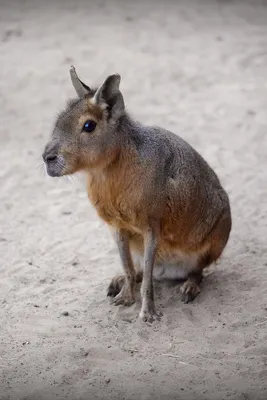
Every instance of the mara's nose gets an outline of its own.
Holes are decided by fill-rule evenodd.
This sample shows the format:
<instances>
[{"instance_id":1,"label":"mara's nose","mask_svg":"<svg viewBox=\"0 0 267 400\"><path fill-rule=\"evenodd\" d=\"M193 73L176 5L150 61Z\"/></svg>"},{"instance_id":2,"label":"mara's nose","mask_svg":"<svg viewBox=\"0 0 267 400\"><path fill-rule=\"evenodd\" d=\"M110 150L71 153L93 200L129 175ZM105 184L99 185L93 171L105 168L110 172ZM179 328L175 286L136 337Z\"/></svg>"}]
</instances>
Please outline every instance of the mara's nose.
<instances>
[{"instance_id":1,"label":"mara's nose","mask_svg":"<svg viewBox=\"0 0 267 400\"><path fill-rule=\"evenodd\" d=\"M44 151L42 156L43 160L47 163L51 162L56 161L58 153L58 144L52 141L53 142L48 143Z\"/></svg>"},{"instance_id":2,"label":"mara's nose","mask_svg":"<svg viewBox=\"0 0 267 400\"><path fill-rule=\"evenodd\" d=\"M58 156L54 153L50 153L48 154L43 154L43 158L45 162L51 162L56 161L57 157Z\"/></svg>"}]
</instances>

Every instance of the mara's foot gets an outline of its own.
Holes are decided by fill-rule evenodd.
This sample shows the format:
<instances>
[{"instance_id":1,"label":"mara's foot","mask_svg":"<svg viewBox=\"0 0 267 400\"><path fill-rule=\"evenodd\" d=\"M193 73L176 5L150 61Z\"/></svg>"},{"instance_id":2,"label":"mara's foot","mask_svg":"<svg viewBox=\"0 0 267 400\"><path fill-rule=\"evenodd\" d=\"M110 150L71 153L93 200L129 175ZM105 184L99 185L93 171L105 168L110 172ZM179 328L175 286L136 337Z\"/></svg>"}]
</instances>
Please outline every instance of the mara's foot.
<instances>
[{"instance_id":1,"label":"mara's foot","mask_svg":"<svg viewBox=\"0 0 267 400\"><path fill-rule=\"evenodd\" d=\"M120 293L125 282L125 278L123 275L120 275L113 277L108 287L107 294L107 296L111 297L115 297L116 296ZM136 277L136 283L140 283L142 280L142 272L137 272Z\"/></svg>"},{"instance_id":2,"label":"mara's foot","mask_svg":"<svg viewBox=\"0 0 267 400\"><path fill-rule=\"evenodd\" d=\"M188 303L194 300L196 296L200 293L200 289L199 285L195 282L188 280L182 286L180 290L181 290L182 295L181 299L184 303Z\"/></svg>"},{"instance_id":3,"label":"mara's foot","mask_svg":"<svg viewBox=\"0 0 267 400\"><path fill-rule=\"evenodd\" d=\"M153 321L158 320L162 317L162 313L158 311L156 311L155 306L153 301L150 302L144 305L142 305L142 308L140 312L139 317L142 321L150 323L155 322Z\"/></svg>"},{"instance_id":4,"label":"mara's foot","mask_svg":"<svg viewBox=\"0 0 267 400\"><path fill-rule=\"evenodd\" d=\"M134 288L127 287L127 286L125 283L122 287L121 291L112 299L112 304L114 304L116 306L120 305L127 306L131 306L134 302L135 304L135 299Z\"/></svg>"},{"instance_id":5,"label":"mara's foot","mask_svg":"<svg viewBox=\"0 0 267 400\"><path fill-rule=\"evenodd\" d=\"M115 276L111 281L108 287L107 294L107 296L112 297L113 297L117 296L120 292L125 282L125 277L122 275L118 275L120 276Z\"/></svg>"}]
</instances>

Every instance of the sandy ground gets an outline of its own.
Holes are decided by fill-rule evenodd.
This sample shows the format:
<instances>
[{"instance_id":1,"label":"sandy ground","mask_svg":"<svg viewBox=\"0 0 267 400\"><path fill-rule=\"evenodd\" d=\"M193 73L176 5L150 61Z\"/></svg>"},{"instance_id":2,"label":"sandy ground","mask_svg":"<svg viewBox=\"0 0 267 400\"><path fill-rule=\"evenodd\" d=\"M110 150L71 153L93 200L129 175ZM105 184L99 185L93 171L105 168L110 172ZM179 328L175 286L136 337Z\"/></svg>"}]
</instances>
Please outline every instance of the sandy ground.
<instances>
[{"instance_id":1,"label":"sandy ground","mask_svg":"<svg viewBox=\"0 0 267 400\"><path fill-rule=\"evenodd\" d=\"M262 1L147 1L137 3L125 1L0 1L0 111L1 115L0 132L0 242L1 256L0 279L0 400L101 399L134 399L267 400L267 183L267 5ZM83 182L79 177L72 180L52 179L41 173L41 153L50 133L55 115L74 94L68 74L70 64L75 65L80 76L88 83L99 83L107 73L119 72L122 76L122 88L128 108L143 122L160 125L177 132L199 150L217 172L230 196L233 215L233 227L231 239L219 265L211 268L203 284L202 292L193 304L183 305L180 300L179 285L161 283L156 286L156 303L164 315L161 321L147 327L137 320L140 302L128 309L112 307L106 297L106 289L111 277L121 270L116 249L108 231L88 202Z\"/></svg>"}]
</instances>

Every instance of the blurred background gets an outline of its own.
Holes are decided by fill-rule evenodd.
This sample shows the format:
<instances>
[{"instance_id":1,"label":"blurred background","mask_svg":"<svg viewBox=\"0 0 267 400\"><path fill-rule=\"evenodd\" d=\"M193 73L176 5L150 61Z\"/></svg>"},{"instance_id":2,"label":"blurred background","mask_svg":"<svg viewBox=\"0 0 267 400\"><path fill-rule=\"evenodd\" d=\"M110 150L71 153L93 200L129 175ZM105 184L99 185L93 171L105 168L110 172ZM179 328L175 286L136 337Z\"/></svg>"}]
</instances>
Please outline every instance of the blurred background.
<instances>
[{"instance_id":1,"label":"blurred background","mask_svg":"<svg viewBox=\"0 0 267 400\"><path fill-rule=\"evenodd\" d=\"M0 399L120 399L215 399L249 400L266 399L267 281L267 202L267 133L267 2L258 0L143 0L76 0L0 0L0 252ZM156 300L164 315L162 321L152 326L140 326L137 318L140 302L126 310L111 307L105 296L109 279L120 270L118 255L109 233L88 202L83 181L79 176L69 180L48 178L43 172L41 154L51 132L56 115L75 94L69 76L69 68L73 63L82 81L90 85L99 84L109 74L116 72L122 76L121 88L128 110L142 123L162 126L180 135L198 150L215 170L229 194L233 213L233 229L231 238L220 265L211 269L203 285L203 290L193 305L181 305L179 287L163 284L156 288Z\"/></svg>"}]
</instances>

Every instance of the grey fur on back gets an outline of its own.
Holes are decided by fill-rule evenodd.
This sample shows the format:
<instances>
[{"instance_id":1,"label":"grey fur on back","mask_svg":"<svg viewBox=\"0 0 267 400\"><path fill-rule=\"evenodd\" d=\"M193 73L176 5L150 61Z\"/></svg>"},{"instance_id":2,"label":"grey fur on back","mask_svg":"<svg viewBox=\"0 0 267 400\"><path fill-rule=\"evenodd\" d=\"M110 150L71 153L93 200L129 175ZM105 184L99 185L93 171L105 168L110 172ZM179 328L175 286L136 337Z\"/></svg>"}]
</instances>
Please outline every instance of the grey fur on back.
<instances>
[{"instance_id":1,"label":"grey fur on back","mask_svg":"<svg viewBox=\"0 0 267 400\"><path fill-rule=\"evenodd\" d=\"M137 150L141 160L146 164L152 165L155 172L154 180L158 183L152 187L160 187L163 192L167 193L166 187L171 179L176 182L179 188L176 194L178 200L182 202L184 206L187 206L189 198L194 203L198 204L199 214L201 220L207 220L207 226L218 218L219 215L229 207L229 201L228 196L222 187L219 179L217 175L200 154L187 142L179 136L160 127L154 126L146 126L133 120L126 112L121 118L117 128L118 134L127 138L125 142L129 141ZM206 208L208 202L211 206Z\"/></svg>"}]
</instances>

